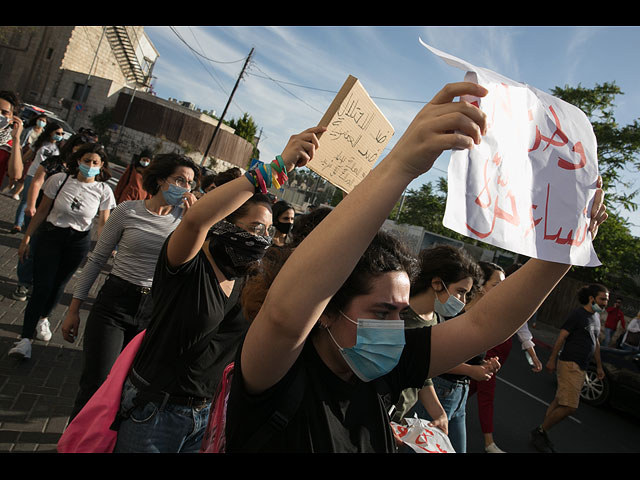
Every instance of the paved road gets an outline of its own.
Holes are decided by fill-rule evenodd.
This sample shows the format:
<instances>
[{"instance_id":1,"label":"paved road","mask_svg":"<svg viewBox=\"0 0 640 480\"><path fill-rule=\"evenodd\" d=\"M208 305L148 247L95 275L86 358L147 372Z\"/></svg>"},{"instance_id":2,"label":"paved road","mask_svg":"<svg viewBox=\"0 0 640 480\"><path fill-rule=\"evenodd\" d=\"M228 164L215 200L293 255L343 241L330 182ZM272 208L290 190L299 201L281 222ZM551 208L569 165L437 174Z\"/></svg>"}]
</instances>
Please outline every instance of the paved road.
<instances>
[{"instance_id":1,"label":"paved road","mask_svg":"<svg viewBox=\"0 0 640 480\"><path fill-rule=\"evenodd\" d=\"M74 345L63 340L60 330L60 326L70 303L71 295L79 270L67 286L65 295L50 317L52 338L49 342L34 341L31 361L17 362L6 355L20 334L26 302L15 301L11 296L16 286L17 249L22 236L10 234L17 202L6 196L0 194L0 452L55 452L56 444L68 421L81 369L81 353L84 321L82 323L79 337ZM532 332L541 345L553 343L556 334L554 330L539 323L539 328ZM91 292L91 296L84 304L80 319L85 320L97 292L103 283L107 272L103 271Z\"/></svg>"}]
</instances>

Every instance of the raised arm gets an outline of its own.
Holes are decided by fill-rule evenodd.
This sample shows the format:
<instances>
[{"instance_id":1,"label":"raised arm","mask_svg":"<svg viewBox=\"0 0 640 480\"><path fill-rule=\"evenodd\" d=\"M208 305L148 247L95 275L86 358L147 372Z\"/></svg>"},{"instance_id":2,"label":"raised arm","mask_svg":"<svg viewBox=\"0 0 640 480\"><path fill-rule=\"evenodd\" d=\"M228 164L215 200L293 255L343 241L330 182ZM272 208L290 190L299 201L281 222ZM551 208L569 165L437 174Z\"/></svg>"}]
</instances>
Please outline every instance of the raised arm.
<instances>
[{"instance_id":1,"label":"raised arm","mask_svg":"<svg viewBox=\"0 0 640 480\"><path fill-rule=\"evenodd\" d=\"M20 143L20 139L23 129L23 123L17 114L13 116L12 139L12 147L8 165L8 176L12 179L18 179L22 177L24 165L23 166L22 151Z\"/></svg>"},{"instance_id":2,"label":"raised arm","mask_svg":"<svg viewBox=\"0 0 640 480\"><path fill-rule=\"evenodd\" d=\"M194 258L205 242L209 229L216 223L222 220L238 208L255 193L255 187L248 178L242 176L224 184L211 191L199 199L185 214L180 224L173 233L167 246L167 254L170 266L176 266L181 265ZM313 127L297 135L292 136L281 155L288 172L297 166L303 166L312 156L318 145L317 135L324 131L324 127Z\"/></svg>"},{"instance_id":3,"label":"raised arm","mask_svg":"<svg viewBox=\"0 0 640 480\"><path fill-rule=\"evenodd\" d=\"M466 102L453 102L454 98L464 95L483 97L488 92L483 87L472 83L449 84L442 90L421 110L393 149L296 249L287 261L272 284L262 307L249 329L241 355L242 372L247 390L255 392L263 391L281 379L295 361L308 335L331 298L345 281L409 183L419 175L429 170L443 150L455 148L471 148L479 142L486 125L485 115L476 107Z\"/></svg>"}]
</instances>

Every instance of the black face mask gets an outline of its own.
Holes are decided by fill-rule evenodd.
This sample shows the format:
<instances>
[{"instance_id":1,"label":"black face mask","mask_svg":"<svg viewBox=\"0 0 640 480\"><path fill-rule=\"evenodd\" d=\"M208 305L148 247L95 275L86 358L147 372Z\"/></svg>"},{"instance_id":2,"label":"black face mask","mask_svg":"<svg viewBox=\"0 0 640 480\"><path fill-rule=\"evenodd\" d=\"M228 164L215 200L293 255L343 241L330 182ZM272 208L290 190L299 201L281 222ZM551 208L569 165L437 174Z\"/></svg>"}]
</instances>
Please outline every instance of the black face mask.
<instances>
[{"instance_id":1,"label":"black face mask","mask_svg":"<svg viewBox=\"0 0 640 480\"><path fill-rule=\"evenodd\" d=\"M210 237L209 250L213 259L218 267L228 279L240 278L246 275L250 266L262 258L271 244L271 238L267 237L254 235L226 221L221 221L212 227L210 231Z\"/></svg>"},{"instance_id":2,"label":"black face mask","mask_svg":"<svg viewBox=\"0 0 640 480\"><path fill-rule=\"evenodd\" d=\"M273 225L279 232L286 235L290 232L293 226L293 223L274 222Z\"/></svg>"}]
</instances>

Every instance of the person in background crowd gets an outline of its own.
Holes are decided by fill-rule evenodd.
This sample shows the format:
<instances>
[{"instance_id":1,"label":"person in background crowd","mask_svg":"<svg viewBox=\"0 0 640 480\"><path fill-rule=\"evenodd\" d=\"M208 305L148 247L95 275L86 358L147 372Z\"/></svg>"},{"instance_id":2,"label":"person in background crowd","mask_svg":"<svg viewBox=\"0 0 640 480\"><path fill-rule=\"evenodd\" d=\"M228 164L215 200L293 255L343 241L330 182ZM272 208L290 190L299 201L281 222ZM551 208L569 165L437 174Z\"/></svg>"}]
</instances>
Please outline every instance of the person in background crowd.
<instances>
[{"instance_id":1,"label":"person in background crowd","mask_svg":"<svg viewBox=\"0 0 640 480\"><path fill-rule=\"evenodd\" d=\"M211 402L225 367L229 364L248 325L242 313L238 298L250 266L262 258L271 243L267 233L272 221L271 202L259 187L258 176L271 185L271 179L263 177L261 170L257 169L217 187L203 196L189 209L176 229L168 238L160 252L153 280L153 308L151 320L123 387L115 452L197 452L200 448L208 419ZM320 128L313 128L291 137L282 154L272 164L272 173L280 172L279 181L299 163L305 163L317 144L316 134Z\"/></svg>"},{"instance_id":2,"label":"person in background crowd","mask_svg":"<svg viewBox=\"0 0 640 480\"><path fill-rule=\"evenodd\" d=\"M392 150L293 251L278 272L235 357L226 421L226 452L395 452L397 447L390 427L385 396L394 404L404 388L421 388L427 378L439 375L509 337L530 316L569 269L568 265L534 259L484 297L482 303L471 311L432 327L405 329L399 313L409 305L411 279L415 264L400 242L380 229L409 183L430 169L445 149L467 149L480 142L487 125L486 115L470 103L453 101L460 96L484 97L488 91L471 81L446 85L417 115ZM603 192L599 189L592 210L591 235L607 217L602 203ZM262 442L252 440L271 419L285 420ZM301 396L294 413L283 418L281 411L293 394Z\"/></svg>"},{"instance_id":3,"label":"person in background crowd","mask_svg":"<svg viewBox=\"0 0 640 480\"><path fill-rule=\"evenodd\" d=\"M273 231L272 240L274 245L279 246L283 246L288 240L290 232L294 224L295 212L292 205L285 201L277 201L273 206Z\"/></svg>"},{"instance_id":4,"label":"person in background crowd","mask_svg":"<svg viewBox=\"0 0 640 480\"><path fill-rule=\"evenodd\" d=\"M25 126L21 138L21 144L24 170L28 169L32 153L31 146L43 131L47 123L47 117L44 113L33 117ZM16 200L20 200L20 194L23 188L25 174L23 173L22 177L18 179L11 179L8 185L3 189L2 193L9 195ZM2 181L0 178L0 185Z\"/></svg>"},{"instance_id":5,"label":"person in background crowd","mask_svg":"<svg viewBox=\"0 0 640 480\"><path fill-rule=\"evenodd\" d=\"M152 157L152 152L145 148L131 162L122 175L114 191L117 205L127 200L142 200L149 199L151 195L143 188L143 172L150 164Z\"/></svg>"},{"instance_id":6,"label":"person in background crowd","mask_svg":"<svg viewBox=\"0 0 640 480\"><path fill-rule=\"evenodd\" d=\"M476 291L484 276L478 265L464 249L445 245L436 245L420 252L419 259L420 269L417 277L412 284L409 309L400 314L407 328L418 328L442 323L459 314L465 308L467 295ZM427 420L447 433L454 449L458 453L466 453L466 407L470 380L475 379L481 382L489 380L501 366L493 359L486 360L483 353L428 381L416 394L411 395L411 390L403 391L403 397L413 399L413 405L404 406L405 413L401 412L403 406L399 404L396 420L414 415Z\"/></svg>"},{"instance_id":7,"label":"person in background crowd","mask_svg":"<svg viewBox=\"0 0 640 480\"><path fill-rule=\"evenodd\" d=\"M0 184L1 186L7 174L10 181L21 178L24 170L22 151L20 147L20 140L23 130L23 125L22 121L19 117L21 107L21 103L17 94L10 91L0 91Z\"/></svg>"},{"instance_id":8,"label":"person in background crowd","mask_svg":"<svg viewBox=\"0 0 640 480\"><path fill-rule=\"evenodd\" d=\"M77 281L67 315L61 328L65 340L73 343L78 338L80 322L80 310L101 270L107 263L114 249L118 249L111 272L99 292L87 319L83 344L83 368L71 418L73 419L104 381L120 352L138 333L147 328L152 308L152 280L159 253L167 237L177 227L183 215L196 200L190 190L198 181L199 168L190 158L174 153L158 154L149 166L145 167L142 185L150 195L150 199L125 201L117 206L111 214L94 249L88 256L88 260ZM171 185L190 189L181 196L173 196L168 193Z\"/></svg>"},{"instance_id":9,"label":"person in background crowd","mask_svg":"<svg viewBox=\"0 0 640 480\"><path fill-rule=\"evenodd\" d=\"M624 334L621 339L620 344L620 348L626 350L636 352L640 351L640 311L629 323Z\"/></svg>"},{"instance_id":10,"label":"person in background crowd","mask_svg":"<svg viewBox=\"0 0 640 480\"><path fill-rule=\"evenodd\" d=\"M555 397L547 409L542 423L530 433L531 442L536 449L544 453L556 453L555 447L548 437L549 430L577 410L579 403L581 390L584 383L585 374L592 356L595 360L598 379L605 378L600 357L600 346L598 338L600 333L600 319L599 314L605 310L609 297L609 293L606 287L598 284L593 284L581 288L578 293L578 300L582 306L572 311L561 328L546 366L547 370L552 373L557 371L557 389Z\"/></svg>"},{"instance_id":11,"label":"person in background crowd","mask_svg":"<svg viewBox=\"0 0 640 480\"><path fill-rule=\"evenodd\" d=\"M62 141L64 132L60 124L53 122L49 122L42 133L34 143L31 149L35 152L33 160L30 165L25 177L23 190L21 196L16 212L14 223L11 233L18 233L28 226L28 220L25 224L25 212L27 200L27 195L34 176L41 162L48 157L58 155L59 151L58 143Z\"/></svg>"},{"instance_id":12,"label":"person in background crowd","mask_svg":"<svg viewBox=\"0 0 640 480\"><path fill-rule=\"evenodd\" d=\"M87 144L78 149L68 160L68 173L58 173L49 178L45 185L43 198L19 246L18 253L21 258L27 254L33 234L38 230L38 246L35 250L33 261L33 292L25 311L21 338L8 354L17 358L27 359L31 358L31 344L34 338L49 342L51 336L49 315L59 300L67 283L88 253L91 239L90 232L93 219L98 216L98 237L115 203L112 190L106 182L110 177L106 153L100 144Z\"/></svg>"},{"instance_id":13,"label":"person in background crowd","mask_svg":"<svg viewBox=\"0 0 640 480\"><path fill-rule=\"evenodd\" d=\"M496 379L495 375L485 381L478 382L472 379L470 383L469 396L477 393L478 412L485 443L485 453L505 453L495 443L493 436L493 420ZM505 270L495 263L481 261L477 263L482 269L484 280L477 293L466 306L467 311L479 302L481 298L505 279ZM533 338L525 322L516 333L522 345L522 349L526 351L531 359L533 372L541 372L542 366L535 351L535 345L532 340ZM511 337L504 342L488 350L486 356L490 358L496 357L503 367L512 348L512 341Z\"/></svg>"},{"instance_id":14,"label":"person in background crowd","mask_svg":"<svg viewBox=\"0 0 640 480\"><path fill-rule=\"evenodd\" d=\"M209 192L219 186L243 175L241 171L238 167L233 167L229 169L224 171L217 174L213 174L207 175L202 179L199 195L201 196Z\"/></svg>"},{"instance_id":15,"label":"person in background crowd","mask_svg":"<svg viewBox=\"0 0 640 480\"><path fill-rule=\"evenodd\" d=\"M619 323L624 331L625 327L625 319L623 311L621 310L622 302L622 298L617 298L613 306L606 308L607 316L604 327L604 335L603 346L607 347L611 345L612 338L616 331Z\"/></svg>"},{"instance_id":16,"label":"person in background crowd","mask_svg":"<svg viewBox=\"0 0 640 480\"><path fill-rule=\"evenodd\" d=\"M57 173L66 172L66 164L71 154L77 150L82 144L89 143L90 139L81 134L76 134L67 139L60 150L59 155L54 155L44 159L40 164L34 174L30 183L29 189L26 193L27 198L24 212L25 216L24 224L26 229L30 220L35 214L43 194L41 187L48 178ZM34 252L37 246L37 232L35 232L30 242L29 252L23 257L18 259L17 270L18 284L12 295L14 299L21 301L26 300L33 282L33 258Z\"/></svg>"}]
</instances>

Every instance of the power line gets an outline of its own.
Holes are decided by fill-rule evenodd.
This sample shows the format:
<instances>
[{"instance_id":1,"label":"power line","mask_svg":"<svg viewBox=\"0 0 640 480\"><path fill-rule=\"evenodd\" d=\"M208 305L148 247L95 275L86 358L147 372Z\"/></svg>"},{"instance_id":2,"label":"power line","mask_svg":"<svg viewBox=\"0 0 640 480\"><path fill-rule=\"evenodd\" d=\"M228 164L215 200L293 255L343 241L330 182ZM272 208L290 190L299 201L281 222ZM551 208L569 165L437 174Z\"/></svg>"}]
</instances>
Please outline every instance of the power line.
<instances>
[{"instance_id":1,"label":"power line","mask_svg":"<svg viewBox=\"0 0 640 480\"><path fill-rule=\"evenodd\" d=\"M339 93L334 90L325 89L297 84L296 83L273 79L272 77L263 77L259 75L250 73L250 75L262 78L271 80L276 83L280 83L298 87L303 88L335 94ZM371 96L372 99L395 101L402 102L415 103L425 105L423 104L428 103L424 101L399 99L385 97Z\"/></svg>"},{"instance_id":2,"label":"power line","mask_svg":"<svg viewBox=\"0 0 640 480\"><path fill-rule=\"evenodd\" d=\"M197 55L211 62L222 64L228 64L239 63L245 61L247 57L244 57L238 60L232 61L222 61L210 59L194 49L186 42L173 26L169 27L178 38L191 50Z\"/></svg>"}]
</instances>

